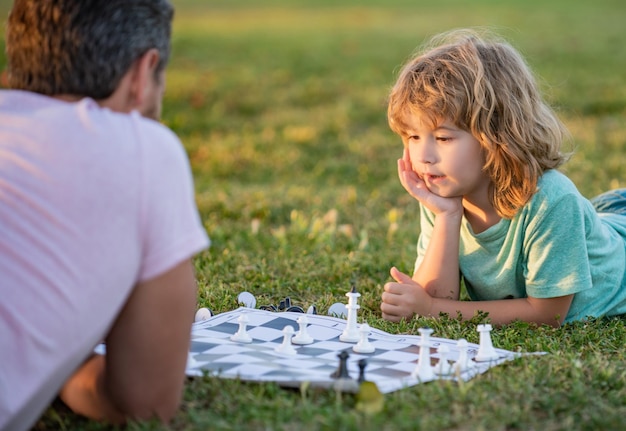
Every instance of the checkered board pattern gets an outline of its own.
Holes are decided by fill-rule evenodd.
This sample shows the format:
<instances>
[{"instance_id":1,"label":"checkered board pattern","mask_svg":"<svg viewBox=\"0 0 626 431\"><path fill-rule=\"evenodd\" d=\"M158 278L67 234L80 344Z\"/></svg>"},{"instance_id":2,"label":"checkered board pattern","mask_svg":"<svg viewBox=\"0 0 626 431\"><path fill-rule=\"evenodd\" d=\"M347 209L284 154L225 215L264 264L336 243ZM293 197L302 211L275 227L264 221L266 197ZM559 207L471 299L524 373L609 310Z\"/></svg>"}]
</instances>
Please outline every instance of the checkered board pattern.
<instances>
[{"instance_id":1,"label":"checkered board pattern","mask_svg":"<svg viewBox=\"0 0 626 431\"><path fill-rule=\"evenodd\" d=\"M190 376L200 376L206 373L224 378L238 378L245 381L262 382L274 382L284 386L297 386L305 381L314 386L332 387L336 380L330 375L337 370L339 363L338 354L345 349L350 355L347 361L347 367L351 377L357 379L359 375L358 360L366 357L365 379L376 383L381 393L388 393L423 382L411 376L417 365L420 348L420 336L404 335L394 335L372 328L368 341L377 349L371 354L358 354L351 349L356 343L341 342L339 338L345 327L346 321L335 317L306 314L309 323L306 331L315 339L314 343L307 345L293 345L298 353L293 357L274 351L283 342L283 330L286 325L291 325L296 333L299 329L298 319L303 313L285 312L273 312L242 307L238 309L211 317L207 320L195 323L192 330L191 350L186 373ZM476 362L474 366L465 372L435 377L455 380L467 380L519 355L502 349L495 349L501 357L489 362ZM449 347L448 360L454 363L458 358L457 342L453 340L430 337L431 364L435 365L438 361L437 348L445 343ZM229 337L239 330L238 317L246 313L248 318L247 331L253 339L252 343L232 342ZM479 345L469 343L468 357L475 357Z\"/></svg>"}]
</instances>

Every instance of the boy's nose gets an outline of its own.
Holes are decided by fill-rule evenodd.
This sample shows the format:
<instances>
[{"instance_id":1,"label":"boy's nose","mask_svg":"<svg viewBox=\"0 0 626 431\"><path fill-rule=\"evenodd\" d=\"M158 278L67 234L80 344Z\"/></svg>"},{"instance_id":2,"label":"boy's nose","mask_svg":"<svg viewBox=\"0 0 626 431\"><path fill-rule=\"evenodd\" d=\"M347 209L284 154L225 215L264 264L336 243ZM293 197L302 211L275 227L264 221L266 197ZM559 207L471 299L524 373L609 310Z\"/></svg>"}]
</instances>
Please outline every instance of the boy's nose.
<instances>
[{"instance_id":1,"label":"boy's nose","mask_svg":"<svg viewBox=\"0 0 626 431\"><path fill-rule=\"evenodd\" d=\"M413 152L411 152L411 159L416 162L423 164L432 164L436 159L436 154L433 140L429 138L430 139L424 139L418 144L414 146Z\"/></svg>"}]
</instances>

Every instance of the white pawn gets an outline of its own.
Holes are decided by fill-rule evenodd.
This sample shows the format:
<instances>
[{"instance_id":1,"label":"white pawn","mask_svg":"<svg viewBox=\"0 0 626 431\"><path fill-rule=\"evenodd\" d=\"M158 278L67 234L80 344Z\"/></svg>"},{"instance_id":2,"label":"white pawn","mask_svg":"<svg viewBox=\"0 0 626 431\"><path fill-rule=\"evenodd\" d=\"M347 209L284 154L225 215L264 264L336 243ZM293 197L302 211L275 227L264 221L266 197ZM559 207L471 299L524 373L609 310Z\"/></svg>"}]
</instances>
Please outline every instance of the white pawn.
<instances>
[{"instance_id":1,"label":"white pawn","mask_svg":"<svg viewBox=\"0 0 626 431\"><path fill-rule=\"evenodd\" d=\"M463 372L475 366L475 363L469 359L468 352L468 342L464 339L459 339L457 342L457 347L459 351L459 356L457 360L454 364L454 367L457 372Z\"/></svg>"},{"instance_id":2,"label":"white pawn","mask_svg":"<svg viewBox=\"0 0 626 431\"><path fill-rule=\"evenodd\" d=\"M239 327L238 331L229 338L233 341L244 343L252 343L252 338L247 332L246 327L249 320L247 314L242 314L238 319Z\"/></svg>"},{"instance_id":3,"label":"white pawn","mask_svg":"<svg viewBox=\"0 0 626 431\"><path fill-rule=\"evenodd\" d=\"M195 322L199 322L207 320L211 317L212 317L212 313L211 312L208 308L205 307L198 309L196 313L194 319Z\"/></svg>"},{"instance_id":4,"label":"white pawn","mask_svg":"<svg viewBox=\"0 0 626 431\"><path fill-rule=\"evenodd\" d=\"M305 345L313 343L314 339L308 334L307 330L308 318L304 315L297 319L299 326L299 330L297 334L293 337L292 341L294 344Z\"/></svg>"},{"instance_id":5,"label":"white pawn","mask_svg":"<svg viewBox=\"0 0 626 431\"><path fill-rule=\"evenodd\" d=\"M238 303L242 305L247 308L252 308L253 310L256 306L256 299L252 293L245 291L239 294L237 299Z\"/></svg>"},{"instance_id":6,"label":"white pawn","mask_svg":"<svg viewBox=\"0 0 626 431\"><path fill-rule=\"evenodd\" d=\"M413 372L412 377L416 378L423 382L434 380L435 376L432 365L430 363L431 358L430 353L430 347L429 336L434 331L430 328L420 328L419 331L421 336L419 356L417 366Z\"/></svg>"},{"instance_id":7,"label":"white pawn","mask_svg":"<svg viewBox=\"0 0 626 431\"><path fill-rule=\"evenodd\" d=\"M360 339L358 343L353 347L353 351L360 353L371 353L375 351L375 347L370 343L368 338L370 330L370 326L366 323L360 325L359 331L360 335Z\"/></svg>"},{"instance_id":8,"label":"white pawn","mask_svg":"<svg viewBox=\"0 0 626 431\"><path fill-rule=\"evenodd\" d=\"M495 350L493 346L490 334L492 327L490 324L483 324L477 326L477 330L480 334L479 349L476 356L475 356L474 360L480 362L486 361L495 360L499 358L499 354Z\"/></svg>"},{"instance_id":9,"label":"white pawn","mask_svg":"<svg viewBox=\"0 0 626 431\"><path fill-rule=\"evenodd\" d=\"M282 344L276 347L275 350L276 352L287 355L294 355L298 354L292 344L292 338L295 332L292 326L288 325L284 327L283 332L284 335Z\"/></svg>"},{"instance_id":10,"label":"white pawn","mask_svg":"<svg viewBox=\"0 0 626 431\"><path fill-rule=\"evenodd\" d=\"M328 315L343 319L347 318L347 309L345 304L341 303L333 303L328 310Z\"/></svg>"},{"instance_id":11,"label":"white pawn","mask_svg":"<svg viewBox=\"0 0 626 431\"><path fill-rule=\"evenodd\" d=\"M450 364L448 360L448 355L450 351L449 347L447 345L443 344L439 346L437 351L439 355L439 360L434 370L436 374L441 375L446 375L451 374L452 370L452 366Z\"/></svg>"}]
</instances>

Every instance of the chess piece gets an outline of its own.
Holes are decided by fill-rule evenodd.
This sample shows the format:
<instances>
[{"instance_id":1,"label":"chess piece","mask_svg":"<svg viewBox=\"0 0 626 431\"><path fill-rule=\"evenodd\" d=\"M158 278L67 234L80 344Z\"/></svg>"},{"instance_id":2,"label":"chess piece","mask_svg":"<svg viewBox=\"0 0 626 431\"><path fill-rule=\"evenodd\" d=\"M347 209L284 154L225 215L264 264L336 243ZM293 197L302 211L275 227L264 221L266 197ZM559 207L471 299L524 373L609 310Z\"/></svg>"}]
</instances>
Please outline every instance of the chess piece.
<instances>
[{"instance_id":1,"label":"chess piece","mask_svg":"<svg viewBox=\"0 0 626 431\"><path fill-rule=\"evenodd\" d=\"M280 311L292 312L305 313L305 311L302 307L298 306L292 304L290 297L286 297L280 301L278 307L272 304L260 306L259 309L267 311L275 312ZM316 314L316 311L313 305L313 308L309 307L309 314Z\"/></svg>"},{"instance_id":2,"label":"chess piece","mask_svg":"<svg viewBox=\"0 0 626 431\"><path fill-rule=\"evenodd\" d=\"M370 343L368 338L370 330L370 326L366 323L361 324L359 329L360 337L359 341L353 348L354 351L358 353L371 353L375 351L375 347Z\"/></svg>"},{"instance_id":3,"label":"chess piece","mask_svg":"<svg viewBox=\"0 0 626 431\"><path fill-rule=\"evenodd\" d=\"M327 315L335 317L345 319L347 316L347 309L345 304L341 303L335 303L329 307Z\"/></svg>"},{"instance_id":4,"label":"chess piece","mask_svg":"<svg viewBox=\"0 0 626 431\"><path fill-rule=\"evenodd\" d=\"M275 351L279 353L292 356L298 354L292 344L292 338L294 334L294 330L292 326L288 325L283 328L283 340L282 344L276 347Z\"/></svg>"},{"instance_id":5,"label":"chess piece","mask_svg":"<svg viewBox=\"0 0 626 431\"><path fill-rule=\"evenodd\" d=\"M357 311L360 307L357 302L361 295L356 291L356 287L353 285L350 291L346 295L348 298L348 303L346 307L348 313L346 326L343 332L340 336L340 341L353 343L359 341L360 337L357 324Z\"/></svg>"},{"instance_id":6,"label":"chess piece","mask_svg":"<svg viewBox=\"0 0 626 431\"><path fill-rule=\"evenodd\" d=\"M429 336L434 331L430 328L420 328L418 331L420 332L421 338L419 345L420 346L418 362L416 367L411 376L418 379L422 382L426 382L434 379L435 375L431 364L430 345Z\"/></svg>"},{"instance_id":7,"label":"chess piece","mask_svg":"<svg viewBox=\"0 0 626 431\"><path fill-rule=\"evenodd\" d=\"M282 311L293 312L304 313L304 309L302 307L298 306L292 305L290 297L285 297L285 299L279 302L278 310Z\"/></svg>"},{"instance_id":8,"label":"chess piece","mask_svg":"<svg viewBox=\"0 0 626 431\"><path fill-rule=\"evenodd\" d=\"M239 324L239 328L237 332L230 337L232 341L244 343L252 343L252 337L248 334L246 329L249 319L246 314L242 314L237 320Z\"/></svg>"},{"instance_id":9,"label":"chess piece","mask_svg":"<svg viewBox=\"0 0 626 431\"><path fill-rule=\"evenodd\" d=\"M305 345L313 343L314 339L309 334L307 330L308 318L307 320L306 314L302 316L298 317L297 321L299 325L299 330L297 334L293 337L292 341L294 344Z\"/></svg>"},{"instance_id":10,"label":"chess piece","mask_svg":"<svg viewBox=\"0 0 626 431\"><path fill-rule=\"evenodd\" d=\"M367 365L368 362L366 358L363 358L358 361L359 374L358 381L359 384L364 382L365 380L365 369Z\"/></svg>"},{"instance_id":11,"label":"chess piece","mask_svg":"<svg viewBox=\"0 0 626 431\"><path fill-rule=\"evenodd\" d=\"M468 353L468 342L464 339L459 339L457 342L457 347L459 351L459 355L457 360L454 364L455 371L461 373L475 366L475 363L469 358Z\"/></svg>"},{"instance_id":12,"label":"chess piece","mask_svg":"<svg viewBox=\"0 0 626 431\"><path fill-rule=\"evenodd\" d=\"M479 349L474 359L475 361L482 362L487 361L499 359L499 355L493 347L490 333L492 329L492 325L488 324L477 325L477 330L480 334L479 339Z\"/></svg>"},{"instance_id":13,"label":"chess piece","mask_svg":"<svg viewBox=\"0 0 626 431\"><path fill-rule=\"evenodd\" d=\"M346 350L342 350L337 356L339 359L339 363L338 368L329 376L336 379L349 379L350 377L349 372L347 368L347 359L349 358L349 354Z\"/></svg>"},{"instance_id":14,"label":"chess piece","mask_svg":"<svg viewBox=\"0 0 626 431\"><path fill-rule=\"evenodd\" d=\"M213 316L211 310L205 307L198 309L195 315L194 320L195 322L199 322L207 320L211 317Z\"/></svg>"},{"instance_id":15,"label":"chess piece","mask_svg":"<svg viewBox=\"0 0 626 431\"><path fill-rule=\"evenodd\" d=\"M278 309L280 311L284 311L288 308L291 307L291 301L290 297L285 297L284 299L279 302Z\"/></svg>"},{"instance_id":16,"label":"chess piece","mask_svg":"<svg viewBox=\"0 0 626 431\"><path fill-rule=\"evenodd\" d=\"M243 305L245 307L254 309L256 306L256 298L251 293L247 292L241 292L238 296L238 303Z\"/></svg>"},{"instance_id":17,"label":"chess piece","mask_svg":"<svg viewBox=\"0 0 626 431\"><path fill-rule=\"evenodd\" d=\"M450 350L448 346L444 344L439 346L437 351L439 358L438 362L435 366L434 370L435 374L440 375L446 375L451 374L452 370L452 366L450 364L448 360L448 355Z\"/></svg>"}]
</instances>

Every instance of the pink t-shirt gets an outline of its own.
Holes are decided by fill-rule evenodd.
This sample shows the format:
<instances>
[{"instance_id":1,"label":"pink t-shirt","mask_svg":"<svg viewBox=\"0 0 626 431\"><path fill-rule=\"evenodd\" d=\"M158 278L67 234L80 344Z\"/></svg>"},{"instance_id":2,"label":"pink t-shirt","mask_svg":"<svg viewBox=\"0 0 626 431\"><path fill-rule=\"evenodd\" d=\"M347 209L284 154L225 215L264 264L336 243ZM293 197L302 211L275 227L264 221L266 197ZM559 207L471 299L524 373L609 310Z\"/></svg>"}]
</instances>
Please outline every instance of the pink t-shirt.
<instances>
[{"instance_id":1,"label":"pink t-shirt","mask_svg":"<svg viewBox=\"0 0 626 431\"><path fill-rule=\"evenodd\" d=\"M165 127L136 113L120 114L101 108L91 99L70 103L23 91L0 91L0 429L28 427L57 393L61 385L104 337L135 284L158 276L208 246L209 240L202 226L195 203L192 178L185 152L176 136Z\"/></svg>"}]
</instances>

